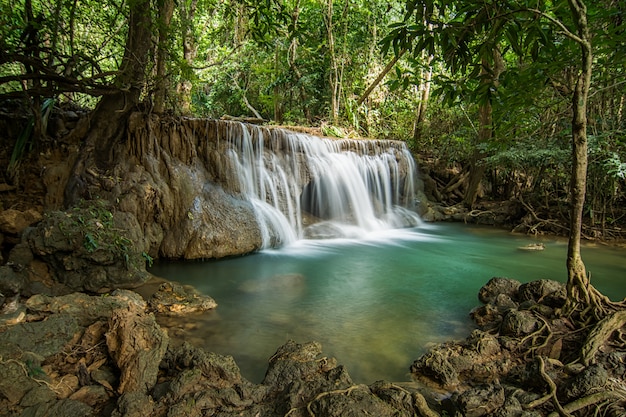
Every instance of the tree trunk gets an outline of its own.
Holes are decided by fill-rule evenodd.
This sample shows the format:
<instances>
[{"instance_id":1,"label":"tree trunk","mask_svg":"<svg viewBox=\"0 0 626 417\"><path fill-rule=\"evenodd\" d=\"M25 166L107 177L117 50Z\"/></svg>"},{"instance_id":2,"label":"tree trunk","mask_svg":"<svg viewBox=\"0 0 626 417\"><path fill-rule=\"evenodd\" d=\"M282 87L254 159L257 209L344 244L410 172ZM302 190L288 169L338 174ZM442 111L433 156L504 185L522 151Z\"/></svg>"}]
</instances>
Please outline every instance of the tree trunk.
<instances>
[{"instance_id":1,"label":"tree trunk","mask_svg":"<svg viewBox=\"0 0 626 417\"><path fill-rule=\"evenodd\" d=\"M394 57L385 67L379 74L357 101L357 106L359 106L368 98L371 93L380 83L384 78L388 72L392 69L400 58L406 53L407 49L402 49Z\"/></svg>"},{"instance_id":2,"label":"tree trunk","mask_svg":"<svg viewBox=\"0 0 626 417\"><path fill-rule=\"evenodd\" d=\"M481 105L479 111L479 120L480 126L474 153L472 157L470 169L469 183L464 198L464 205L472 209L477 198L480 187L485 171L485 167L482 163L482 159L486 156L481 146L491 141L493 133L492 107L489 95ZM494 63L492 67L484 57L482 63L481 78L483 82L497 86L499 76L504 70L504 61L497 46L493 51Z\"/></svg>"},{"instance_id":3,"label":"tree trunk","mask_svg":"<svg viewBox=\"0 0 626 417\"><path fill-rule=\"evenodd\" d=\"M90 126L65 191L65 205L74 205L80 198L89 198L89 181L94 179L86 172L95 170L104 171L110 169L113 162L113 150L115 145L120 143L126 130L129 115L135 110L140 101L140 95L145 86L146 76L145 70L150 52L152 35L151 31L150 2L146 0L138 0L130 3L129 28L124 55L115 83L119 90L116 94L104 95L90 116Z\"/></svg>"},{"instance_id":4,"label":"tree trunk","mask_svg":"<svg viewBox=\"0 0 626 417\"><path fill-rule=\"evenodd\" d=\"M327 8L324 17L327 33L328 51L329 49L330 68L329 75L331 102L331 119L333 124L337 124L339 113L339 68L335 48L333 14L333 0L327 0L326 4Z\"/></svg>"},{"instance_id":5,"label":"tree trunk","mask_svg":"<svg viewBox=\"0 0 626 417\"><path fill-rule=\"evenodd\" d=\"M589 306L595 303L593 295L589 290L589 281L581 255L580 248L583 212L586 192L587 161L587 104L592 72L592 51L586 13L586 6L579 0L569 0L573 16L577 26L582 59L581 66L573 96L572 111L572 172L570 182L571 203L570 210L570 230L568 243L567 264L568 277L567 288L569 309L573 310L581 302Z\"/></svg>"},{"instance_id":6,"label":"tree trunk","mask_svg":"<svg viewBox=\"0 0 626 417\"><path fill-rule=\"evenodd\" d=\"M153 111L157 113L163 113L165 109L165 103L168 89L167 80L166 68L168 39L170 24L173 15L174 7L174 0L161 0L159 6L159 41L157 47L156 78L156 87L154 95L154 104Z\"/></svg>"},{"instance_id":7,"label":"tree trunk","mask_svg":"<svg viewBox=\"0 0 626 417\"><path fill-rule=\"evenodd\" d=\"M413 131L413 139L416 144L421 141L427 109L430 96L430 90L433 70L431 65L433 58L431 54L427 59L427 69L420 86L421 95L417 111L415 123Z\"/></svg>"},{"instance_id":8,"label":"tree trunk","mask_svg":"<svg viewBox=\"0 0 626 417\"><path fill-rule=\"evenodd\" d=\"M183 23L182 34L183 57L187 65L191 67L196 56L197 52L197 47L193 35L193 23L198 0L191 0L188 5L186 1L180 1L179 8L181 19ZM190 80L183 76L177 87L177 91L180 111L184 114L191 114L192 98L191 94L192 84Z\"/></svg>"}]
</instances>

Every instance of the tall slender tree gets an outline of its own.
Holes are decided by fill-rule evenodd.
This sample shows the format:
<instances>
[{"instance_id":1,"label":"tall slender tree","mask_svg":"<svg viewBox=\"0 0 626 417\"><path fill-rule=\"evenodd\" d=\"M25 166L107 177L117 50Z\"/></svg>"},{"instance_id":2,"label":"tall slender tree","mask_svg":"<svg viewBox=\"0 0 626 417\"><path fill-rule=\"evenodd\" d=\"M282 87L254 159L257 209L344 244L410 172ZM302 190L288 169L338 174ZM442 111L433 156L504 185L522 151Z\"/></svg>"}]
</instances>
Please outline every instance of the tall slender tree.
<instances>
[{"instance_id":1,"label":"tall slender tree","mask_svg":"<svg viewBox=\"0 0 626 417\"><path fill-rule=\"evenodd\" d=\"M557 64L574 69L576 76L575 86L572 96L571 142L572 146L572 165L570 185L570 220L567 263L568 280L567 284L568 300L564 313L581 315L584 321L590 312L596 321L618 307L592 287L583 262L580 247L587 172L587 108L593 68L593 53L588 10L583 0L572 0L552 2L532 2L532 6L522 1L479 1L469 0L453 3L443 0L407 0L405 22L395 25L386 42L397 50L408 48L418 51L429 48L434 53L434 48L438 46L449 69L454 72L473 68L469 75L483 76L481 90L487 97L497 86L497 71L485 65L485 60L499 42L506 41L512 51L522 58L537 61L539 54L556 51L554 45L566 39L579 47L579 63L559 62L559 57L551 57ZM483 116L480 124L485 128L489 121ZM429 22L431 26L413 24L424 21ZM487 74L492 81L484 85Z\"/></svg>"}]
</instances>

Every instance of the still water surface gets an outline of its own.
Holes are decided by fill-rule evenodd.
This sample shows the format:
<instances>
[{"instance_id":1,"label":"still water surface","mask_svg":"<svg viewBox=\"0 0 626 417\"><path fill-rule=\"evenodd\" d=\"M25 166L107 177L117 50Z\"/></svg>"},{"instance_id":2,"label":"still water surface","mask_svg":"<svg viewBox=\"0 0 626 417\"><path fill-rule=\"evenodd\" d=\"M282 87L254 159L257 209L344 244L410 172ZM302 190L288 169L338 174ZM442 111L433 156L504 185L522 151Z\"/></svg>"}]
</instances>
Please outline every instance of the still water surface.
<instances>
[{"instance_id":1,"label":"still water surface","mask_svg":"<svg viewBox=\"0 0 626 417\"><path fill-rule=\"evenodd\" d=\"M395 230L371 235L363 240L334 240L300 241L282 249L265 251L245 257L209 262L158 263L150 271L156 275L194 287L218 301L217 310L194 317L194 323L179 335L210 351L233 356L245 377L254 382L261 382L267 367L267 361L281 344L291 339L301 343L314 340L322 343L324 355L336 357L356 382L371 383L377 380L407 381L409 365L431 344L454 338L464 338L473 327L467 313L478 304L477 292L492 276L506 276L525 282L537 279L554 279L566 282L566 241L558 238L535 238L494 229L460 224L428 224L414 229ZM595 286L615 301L626 297L626 249L596 245L584 245L582 254ZM546 249L540 252L520 251L518 247L537 242L545 243Z\"/></svg>"}]
</instances>

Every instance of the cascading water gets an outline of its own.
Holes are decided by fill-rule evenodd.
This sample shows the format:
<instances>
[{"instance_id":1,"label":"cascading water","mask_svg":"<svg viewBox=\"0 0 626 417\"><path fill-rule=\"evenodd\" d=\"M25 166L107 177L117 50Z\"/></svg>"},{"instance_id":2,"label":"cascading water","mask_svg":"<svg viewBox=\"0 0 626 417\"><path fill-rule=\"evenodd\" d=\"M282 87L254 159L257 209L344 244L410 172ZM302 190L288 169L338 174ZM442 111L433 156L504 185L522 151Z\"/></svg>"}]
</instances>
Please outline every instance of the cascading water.
<instances>
[{"instance_id":1,"label":"cascading water","mask_svg":"<svg viewBox=\"0 0 626 417\"><path fill-rule=\"evenodd\" d=\"M394 228L418 226L419 216L411 210L414 203L416 166L404 142L372 140L334 140L278 129L266 129L232 122L226 132L227 150L227 162L234 175L235 187L253 205L262 234L263 247L276 247L304 238L359 237L370 232Z\"/></svg>"}]
</instances>

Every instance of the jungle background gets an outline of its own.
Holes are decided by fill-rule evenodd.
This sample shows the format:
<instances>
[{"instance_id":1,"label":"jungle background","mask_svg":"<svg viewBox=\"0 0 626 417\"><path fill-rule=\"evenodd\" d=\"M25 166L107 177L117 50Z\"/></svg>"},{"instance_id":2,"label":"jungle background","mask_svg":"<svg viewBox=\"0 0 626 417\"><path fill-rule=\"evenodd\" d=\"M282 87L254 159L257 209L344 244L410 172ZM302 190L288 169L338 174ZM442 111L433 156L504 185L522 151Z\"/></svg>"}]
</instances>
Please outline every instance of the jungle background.
<instances>
[{"instance_id":1,"label":"jungle background","mask_svg":"<svg viewBox=\"0 0 626 417\"><path fill-rule=\"evenodd\" d=\"M124 125L127 112L135 110L180 116L219 118L227 117L287 126L306 126L325 136L404 140L417 157L430 199L445 206L463 206L474 217L488 218L504 209L508 225L525 232L567 234L570 196L572 105L579 71L580 51L563 29L576 27L570 2L386 1L336 0L229 0L136 0L95 2L74 0L3 2L0 11L0 112L6 120L2 136L2 183L25 191L34 188L27 181L28 157L67 145L87 129L76 133L74 120L94 109L110 115L101 126ZM609 239L623 237L626 166L626 138L624 114L626 43L623 21L626 7L617 0L606 0L585 6L593 51L593 68L587 109L588 165L583 237ZM121 133L112 128L89 139L98 154L106 154L108 141L120 140ZM89 125L99 126L96 116ZM7 207L21 202L5 201Z\"/></svg>"}]
</instances>

